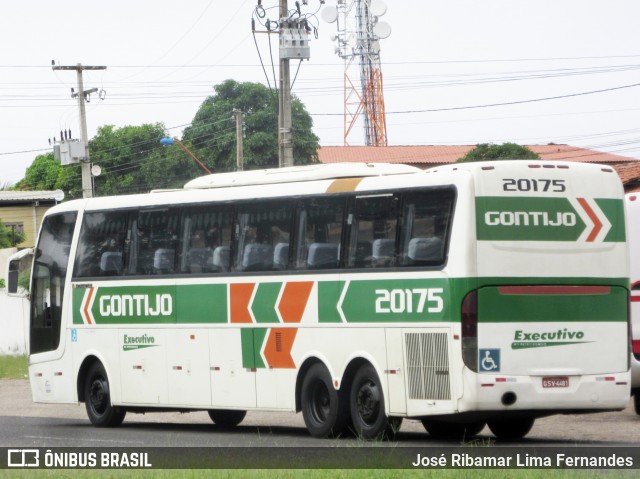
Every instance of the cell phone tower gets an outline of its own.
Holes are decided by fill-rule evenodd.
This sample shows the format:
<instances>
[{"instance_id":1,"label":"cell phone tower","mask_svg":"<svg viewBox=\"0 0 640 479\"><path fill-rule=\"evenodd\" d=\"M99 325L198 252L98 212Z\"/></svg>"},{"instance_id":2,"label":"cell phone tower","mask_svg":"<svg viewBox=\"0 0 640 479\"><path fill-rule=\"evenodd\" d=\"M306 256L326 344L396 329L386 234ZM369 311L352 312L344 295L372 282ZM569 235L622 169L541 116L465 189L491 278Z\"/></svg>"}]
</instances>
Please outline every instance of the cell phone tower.
<instances>
[{"instance_id":1,"label":"cell phone tower","mask_svg":"<svg viewBox=\"0 0 640 479\"><path fill-rule=\"evenodd\" d=\"M344 78L344 145L349 146L348 138L361 115L364 123L365 142L366 146L387 146L386 117L383 90L383 81L380 58L380 40L388 37L392 32L389 24L378 19L386 13L387 5L381 0L337 0L337 6L326 6L322 11L322 17L325 21L337 24L337 34L330 36L336 43L334 52L345 61ZM359 71L359 82L354 73L356 63Z\"/></svg>"}]
</instances>

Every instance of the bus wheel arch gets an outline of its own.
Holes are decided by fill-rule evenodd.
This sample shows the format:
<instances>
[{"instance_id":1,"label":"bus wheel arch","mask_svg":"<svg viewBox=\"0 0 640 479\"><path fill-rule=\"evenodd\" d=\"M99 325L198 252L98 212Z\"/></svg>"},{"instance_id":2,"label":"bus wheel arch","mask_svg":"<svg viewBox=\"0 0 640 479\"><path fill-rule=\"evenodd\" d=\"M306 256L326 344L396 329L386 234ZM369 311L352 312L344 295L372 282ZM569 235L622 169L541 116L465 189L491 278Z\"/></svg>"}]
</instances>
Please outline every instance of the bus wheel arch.
<instances>
[{"instance_id":1,"label":"bus wheel arch","mask_svg":"<svg viewBox=\"0 0 640 479\"><path fill-rule=\"evenodd\" d=\"M107 373L101 361L95 358L82 364L81 371L86 367L83 374L79 374L78 382L82 384L82 398L84 401L88 417L92 424L97 427L117 427L122 423L126 414L126 410L120 407L114 406L111 401L111 390Z\"/></svg>"},{"instance_id":2,"label":"bus wheel arch","mask_svg":"<svg viewBox=\"0 0 640 479\"><path fill-rule=\"evenodd\" d=\"M78 371L76 380L77 396L79 402L85 402L85 388L86 378L89 370L93 365L95 363L100 361L95 355L90 355L85 357Z\"/></svg>"}]
</instances>

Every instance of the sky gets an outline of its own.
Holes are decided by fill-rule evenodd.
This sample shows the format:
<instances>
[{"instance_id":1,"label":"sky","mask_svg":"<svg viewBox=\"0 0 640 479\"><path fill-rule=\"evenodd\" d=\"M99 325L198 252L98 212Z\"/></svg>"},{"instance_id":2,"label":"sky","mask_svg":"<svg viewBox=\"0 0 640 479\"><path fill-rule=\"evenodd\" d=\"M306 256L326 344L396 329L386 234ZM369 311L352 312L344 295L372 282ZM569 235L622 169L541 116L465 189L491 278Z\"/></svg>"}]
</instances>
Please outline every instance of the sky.
<instances>
[{"instance_id":1,"label":"sky","mask_svg":"<svg viewBox=\"0 0 640 479\"><path fill-rule=\"evenodd\" d=\"M391 25L391 36L380 41L388 145L474 145L479 143L568 144L640 159L640 0L386 0L386 14L379 19ZM61 65L107 66L106 70L84 72L84 88L98 88L86 106L89 138L103 125L123 126L162 122L171 136L180 138L185 127L189 125L202 102L214 93L213 86L227 79L275 85L278 57L278 35L252 34L251 23L258 0L111 0L107 3L88 0L24 0L3 3L0 18L0 187L20 180L36 156L51 151L48 140L64 129L79 137L78 102L69 95L76 86L76 71L52 71L51 62ZM344 77L358 82L358 64L349 66L333 52L336 24L325 23L317 13L317 39L312 36L310 61L292 62L293 92L306 106L322 146L344 145ZM364 145L363 128L358 124L346 139L350 145ZM277 0L261 0L268 19L277 19ZM312 13L321 9L320 0L309 0L302 13ZM326 6L335 5L337 0L326 0Z\"/></svg>"}]
</instances>

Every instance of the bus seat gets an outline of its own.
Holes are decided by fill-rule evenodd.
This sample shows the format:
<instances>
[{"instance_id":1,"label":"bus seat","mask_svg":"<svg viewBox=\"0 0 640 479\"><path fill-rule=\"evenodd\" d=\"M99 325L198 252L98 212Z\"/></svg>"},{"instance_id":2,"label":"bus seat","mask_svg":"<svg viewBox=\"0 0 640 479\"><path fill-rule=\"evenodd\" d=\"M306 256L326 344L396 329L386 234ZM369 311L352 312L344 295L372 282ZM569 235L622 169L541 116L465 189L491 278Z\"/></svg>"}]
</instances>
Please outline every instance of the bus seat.
<instances>
[{"instance_id":1,"label":"bus seat","mask_svg":"<svg viewBox=\"0 0 640 479\"><path fill-rule=\"evenodd\" d=\"M392 263L395 256L395 241L392 239L384 239L380 238L373 241L372 248L372 254L374 266L388 266Z\"/></svg>"},{"instance_id":2,"label":"bus seat","mask_svg":"<svg viewBox=\"0 0 640 479\"><path fill-rule=\"evenodd\" d=\"M253 271L268 270L272 268L273 264L273 253L271 245L255 243L245 245L242 261L242 270L249 271Z\"/></svg>"},{"instance_id":3,"label":"bus seat","mask_svg":"<svg viewBox=\"0 0 640 479\"><path fill-rule=\"evenodd\" d=\"M413 262L438 262L442 261L443 249L442 239L435 237L424 238L420 237L416 237L411 239L408 246L408 258Z\"/></svg>"},{"instance_id":4,"label":"bus seat","mask_svg":"<svg viewBox=\"0 0 640 479\"><path fill-rule=\"evenodd\" d=\"M277 243L274 248L273 263L274 269L282 270L287 269L289 260L289 243Z\"/></svg>"},{"instance_id":5,"label":"bus seat","mask_svg":"<svg viewBox=\"0 0 640 479\"><path fill-rule=\"evenodd\" d=\"M312 243L309 247L307 261L308 266L312 269L335 268L338 266L339 256L339 252L338 245L334 243Z\"/></svg>"},{"instance_id":6,"label":"bus seat","mask_svg":"<svg viewBox=\"0 0 640 479\"><path fill-rule=\"evenodd\" d=\"M100 270L103 275L112 276L118 275L122 273L123 263L123 254L120 252L105 252L101 255L100 266Z\"/></svg>"},{"instance_id":7,"label":"bus seat","mask_svg":"<svg viewBox=\"0 0 640 479\"><path fill-rule=\"evenodd\" d=\"M163 248L159 248L154 252L153 266L154 272L159 273L172 273L174 270L174 259L175 253L174 249Z\"/></svg>"},{"instance_id":8,"label":"bus seat","mask_svg":"<svg viewBox=\"0 0 640 479\"><path fill-rule=\"evenodd\" d=\"M220 271L229 271L230 263L230 246L219 246L214 249L213 254L213 266L215 270Z\"/></svg>"},{"instance_id":9,"label":"bus seat","mask_svg":"<svg viewBox=\"0 0 640 479\"><path fill-rule=\"evenodd\" d=\"M365 241L357 241L356 246L355 253L353 259L353 266L358 267L372 267L372 243Z\"/></svg>"},{"instance_id":10,"label":"bus seat","mask_svg":"<svg viewBox=\"0 0 640 479\"><path fill-rule=\"evenodd\" d=\"M190 273L199 273L207 271L208 267L212 260L212 253L210 249L204 248L194 248L188 251L187 257L189 268Z\"/></svg>"}]
</instances>

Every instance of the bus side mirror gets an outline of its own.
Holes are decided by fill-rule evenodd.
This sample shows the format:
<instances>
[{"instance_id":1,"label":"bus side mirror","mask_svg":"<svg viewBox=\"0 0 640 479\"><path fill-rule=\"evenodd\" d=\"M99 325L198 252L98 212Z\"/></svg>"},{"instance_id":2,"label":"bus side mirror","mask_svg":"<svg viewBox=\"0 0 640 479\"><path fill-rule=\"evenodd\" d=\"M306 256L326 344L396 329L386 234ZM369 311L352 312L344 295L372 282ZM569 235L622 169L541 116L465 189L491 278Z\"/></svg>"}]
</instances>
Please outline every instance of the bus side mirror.
<instances>
[{"instance_id":1,"label":"bus side mirror","mask_svg":"<svg viewBox=\"0 0 640 479\"><path fill-rule=\"evenodd\" d=\"M29 283L31 270L31 266L33 258L33 249L25 249L11 256L9 259L7 275L7 292L8 296L19 297L24 297L28 296Z\"/></svg>"}]
</instances>

